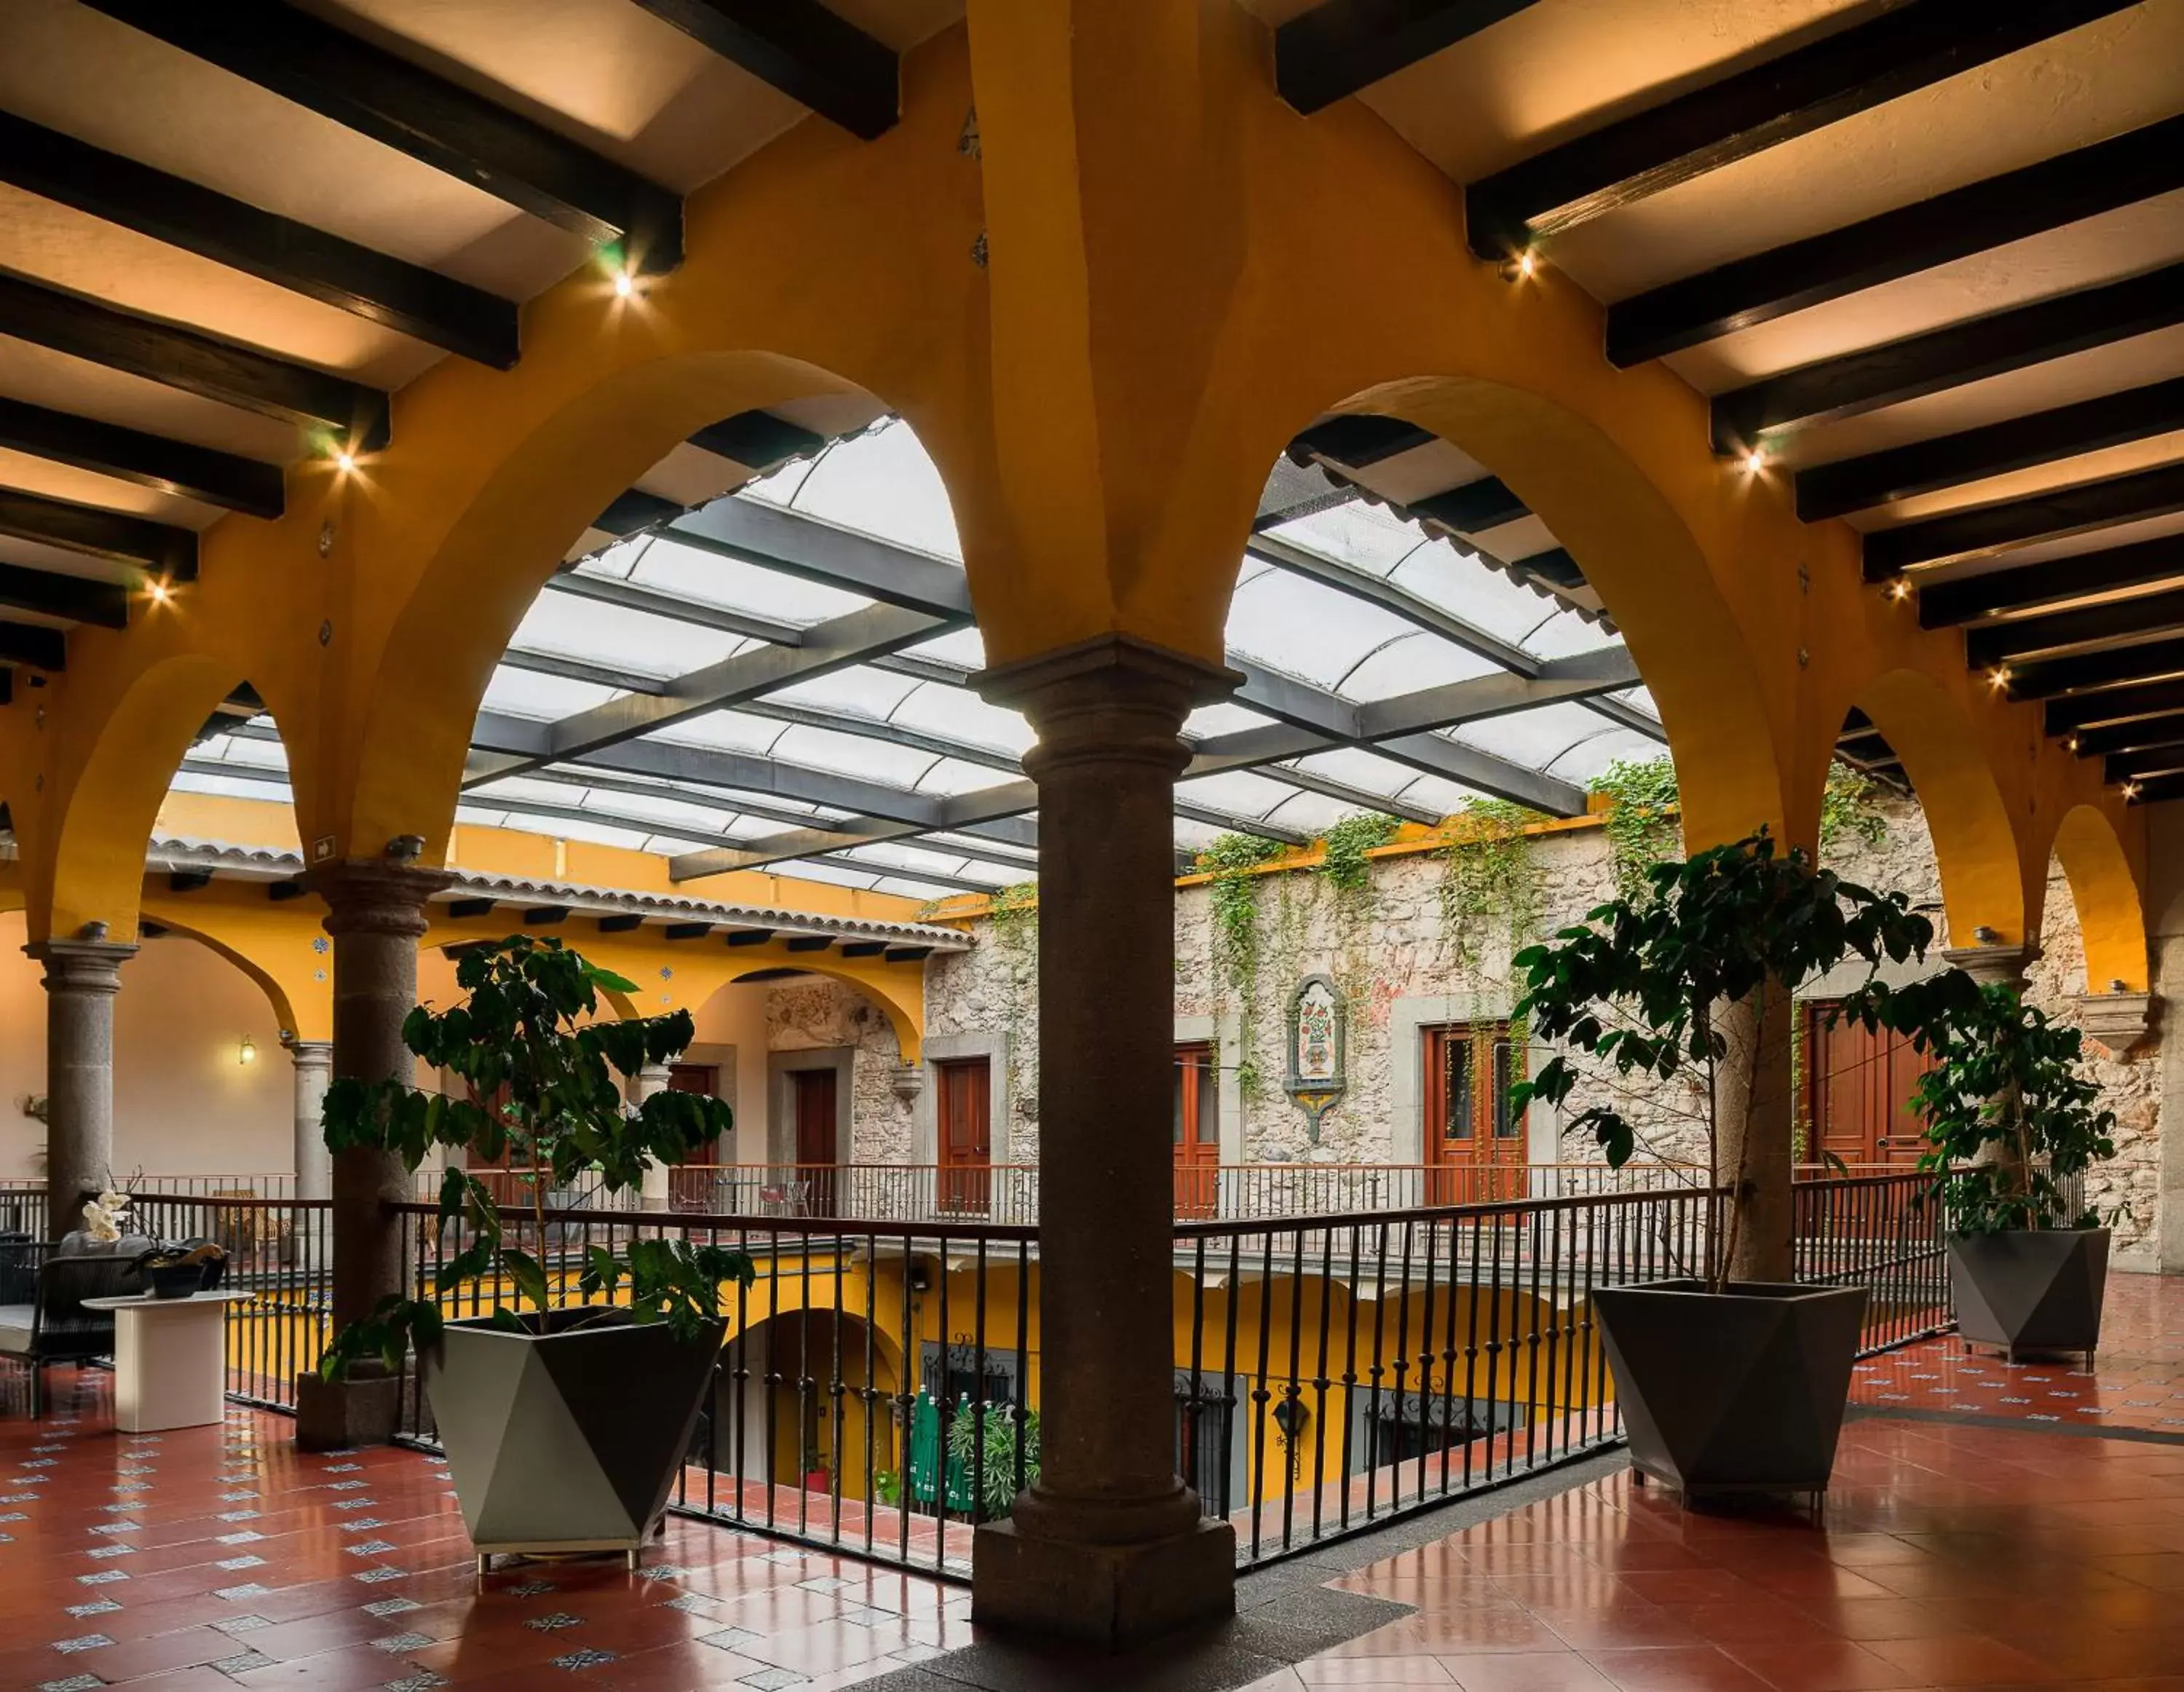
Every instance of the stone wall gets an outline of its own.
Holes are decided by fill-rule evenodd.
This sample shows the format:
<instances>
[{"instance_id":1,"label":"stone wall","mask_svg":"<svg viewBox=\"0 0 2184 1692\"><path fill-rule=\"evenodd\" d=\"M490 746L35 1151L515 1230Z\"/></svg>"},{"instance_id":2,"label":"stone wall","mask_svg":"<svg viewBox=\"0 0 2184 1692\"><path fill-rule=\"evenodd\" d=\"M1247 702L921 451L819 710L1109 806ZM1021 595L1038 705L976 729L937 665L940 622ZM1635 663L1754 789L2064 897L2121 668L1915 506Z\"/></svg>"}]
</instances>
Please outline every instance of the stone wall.
<instances>
[{"instance_id":1,"label":"stone wall","mask_svg":"<svg viewBox=\"0 0 2184 1692\"><path fill-rule=\"evenodd\" d=\"M1184 888L1178 894L1175 1013L1240 1032L1240 1131L1232 1137L1244 1162L1387 1162L1415 1160L1416 1148L1402 1144L1396 1064L1415 1061L1402 1036L1422 1013L1439 1021L1504 1016L1514 999L1510 957L1524 943L1575 921L1617 891L1613 860L1603 829L1582 827L1530 836L1525 845L1536 912L1526 932L1514 934L1502 909L1462 924L1451 921L1447 860L1435 853L1374 860L1368 893L1346 901L1314 872L1268 874L1251 878L1260 955L1247 992L1225 967L1206 887ZM928 1034L1008 1032L1015 1075L1011 1159L1036 1158L1038 1049L1034 923L1017 916L999 940L979 924L981 944L968 953L933 959L925 977ZM2100 1205L2130 1207L2118 1224L2118 1250L2143 1255L2155 1243L2159 1066L2152 1039L2124 1060L2089 1046L2093 1071L2117 1119L2118 1157L2092 1183ZM1348 996L1348 1093L1323 1118L1315 1144L1301 1110L1283 1090L1287 996L1306 975L1331 975ZM1876 841L1847 834L1825 854L1830 865L1855 882L1903 893L1936 924L1937 944L1947 944L1938 871L1922 813L1913 801L1887 799L1877 807L1885 827ZM1579 1106L1611 1088L1648 1153L1667 1161L1703 1161L1702 1099L1685 1083L1622 1087L1590 1077ZM2051 882L2031 998L2050 1015L2072 1021L2086 984L2075 910L2059 869ZM1574 1134L1559 1140L1563 1161L1596 1162L1598 1147Z\"/></svg>"},{"instance_id":2,"label":"stone wall","mask_svg":"<svg viewBox=\"0 0 2184 1692\"><path fill-rule=\"evenodd\" d=\"M901 1063L900 1044L885 1012L851 987L826 977L811 976L769 988L766 1005L768 1052L852 1049L852 1162L908 1164L915 1161L911 1103L895 1091L893 1077Z\"/></svg>"}]
</instances>

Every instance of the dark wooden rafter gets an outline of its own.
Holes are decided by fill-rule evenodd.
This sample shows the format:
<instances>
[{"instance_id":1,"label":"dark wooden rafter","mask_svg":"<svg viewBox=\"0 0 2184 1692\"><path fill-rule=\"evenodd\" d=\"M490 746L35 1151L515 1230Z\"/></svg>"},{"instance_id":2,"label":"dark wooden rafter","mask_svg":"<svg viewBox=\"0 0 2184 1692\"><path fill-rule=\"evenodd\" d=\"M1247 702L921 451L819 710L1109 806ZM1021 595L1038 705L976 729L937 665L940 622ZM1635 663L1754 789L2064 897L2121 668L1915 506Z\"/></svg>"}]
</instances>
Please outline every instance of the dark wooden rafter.
<instances>
[{"instance_id":1,"label":"dark wooden rafter","mask_svg":"<svg viewBox=\"0 0 2184 1692\"><path fill-rule=\"evenodd\" d=\"M591 524L591 527L621 538L666 522L681 515L685 508L677 503L633 487L618 494Z\"/></svg>"},{"instance_id":2,"label":"dark wooden rafter","mask_svg":"<svg viewBox=\"0 0 2184 1692\"><path fill-rule=\"evenodd\" d=\"M2184 714L2184 679L2170 678L2048 699L2043 706L2043 727L2049 736L2068 734L2089 726L2118 723L2132 719L2175 713Z\"/></svg>"},{"instance_id":3,"label":"dark wooden rafter","mask_svg":"<svg viewBox=\"0 0 2184 1692\"><path fill-rule=\"evenodd\" d=\"M2119 523L2184 510L2184 462L1867 533L1864 540L1864 574L1868 581L1886 581L1904 570L1967 555L1996 551L2048 537L2065 537Z\"/></svg>"},{"instance_id":4,"label":"dark wooden rafter","mask_svg":"<svg viewBox=\"0 0 2184 1692\"><path fill-rule=\"evenodd\" d=\"M1295 437L1287 450L1293 460L1306 464L1314 458L1324 458L1352 468L1364 468L1433 442L1436 436L1399 419L1374 414L1336 414Z\"/></svg>"},{"instance_id":5,"label":"dark wooden rafter","mask_svg":"<svg viewBox=\"0 0 2184 1692\"><path fill-rule=\"evenodd\" d=\"M2027 655L2184 628L2184 587L2140 596L1985 626L1969 632L1966 637L1967 660L1975 667L1986 668Z\"/></svg>"},{"instance_id":6,"label":"dark wooden rafter","mask_svg":"<svg viewBox=\"0 0 2184 1692\"><path fill-rule=\"evenodd\" d=\"M900 963L922 961L931 955L934 948L925 945L899 945L890 947L885 951L884 960L889 963Z\"/></svg>"},{"instance_id":7,"label":"dark wooden rafter","mask_svg":"<svg viewBox=\"0 0 2184 1692\"><path fill-rule=\"evenodd\" d=\"M0 661L53 672L64 671L66 666L66 643L62 631L40 626L0 621Z\"/></svg>"},{"instance_id":8,"label":"dark wooden rafter","mask_svg":"<svg viewBox=\"0 0 2184 1692\"><path fill-rule=\"evenodd\" d=\"M252 349L6 275L0 275L0 333L204 398L335 437L356 450L376 450L389 439L388 398L384 392Z\"/></svg>"},{"instance_id":9,"label":"dark wooden rafter","mask_svg":"<svg viewBox=\"0 0 2184 1692\"><path fill-rule=\"evenodd\" d=\"M0 487L0 533L142 568L153 575L178 581L193 580L198 570L198 537L193 531L120 513L66 502Z\"/></svg>"},{"instance_id":10,"label":"dark wooden rafter","mask_svg":"<svg viewBox=\"0 0 2184 1692\"><path fill-rule=\"evenodd\" d=\"M1407 509L1416 517L1432 520L1462 533L1479 532L1518 520L1529 515L1529 509L1498 477L1491 476L1410 502Z\"/></svg>"},{"instance_id":11,"label":"dark wooden rafter","mask_svg":"<svg viewBox=\"0 0 2184 1692\"><path fill-rule=\"evenodd\" d=\"M209 869L194 868L170 870L167 877L167 888L172 893L181 894L200 890L210 885L214 878L212 871Z\"/></svg>"},{"instance_id":12,"label":"dark wooden rafter","mask_svg":"<svg viewBox=\"0 0 2184 1692\"><path fill-rule=\"evenodd\" d=\"M792 953L809 953L826 950L833 944L833 937L827 935L792 935L783 942L785 951Z\"/></svg>"},{"instance_id":13,"label":"dark wooden rafter","mask_svg":"<svg viewBox=\"0 0 2184 1692\"><path fill-rule=\"evenodd\" d=\"M267 895L270 902L282 903L303 897L309 890L305 883L298 880L288 879L273 882L266 886Z\"/></svg>"},{"instance_id":14,"label":"dark wooden rafter","mask_svg":"<svg viewBox=\"0 0 2184 1692\"><path fill-rule=\"evenodd\" d=\"M1714 397L1709 408L1714 450L1728 454L1764 444L1772 435L1865 413L2184 323L2184 263L2059 296L1772 376Z\"/></svg>"},{"instance_id":15,"label":"dark wooden rafter","mask_svg":"<svg viewBox=\"0 0 2184 1692\"><path fill-rule=\"evenodd\" d=\"M2128 797L2128 803L2138 804L2162 802L2184 798L2184 773L2137 783Z\"/></svg>"},{"instance_id":16,"label":"dark wooden rafter","mask_svg":"<svg viewBox=\"0 0 2184 1692\"><path fill-rule=\"evenodd\" d=\"M498 904L492 897L457 898L448 902L447 910L450 918L456 920L468 920L490 916Z\"/></svg>"},{"instance_id":17,"label":"dark wooden rafter","mask_svg":"<svg viewBox=\"0 0 2184 1692\"><path fill-rule=\"evenodd\" d=\"M1276 89L1301 114L1318 111L1527 8L1535 0L1324 0L1276 28L1274 40Z\"/></svg>"},{"instance_id":18,"label":"dark wooden rafter","mask_svg":"<svg viewBox=\"0 0 2184 1692\"><path fill-rule=\"evenodd\" d=\"M712 932L713 926L710 921L695 921L671 923L664 926L661 931L663 937L669 941L689 941L704 939Z\"/></svg>"},{"instance_id":19,"label":"dark wooden rafter","mask_svg":"<svg viewBox=\"0 0 2184 1692\"><path fill-rule=\"evenodd\" d=\"M844 941L839 948L839 955L845 959L857 959L883 955L888 949L887 943L881 941Z\"/></svg>"},{"instance_id":20,"label":"dark wooden rafter","mask_svg":"<svg viewBox=\"0 0 2184 1692\"><path fill-rule=\"evenodd\" d=\"M1806 521L1818 520L2184 430L2184 377L2179 377L1908 445L1798 470L1794 477L1797 515Z\"/></svg>"},{"instance_id":21,"label":"dark wooden rafter","mask_svg":"<svg viewBox=\"0 0 2184 1692\"><path fill-rule=\"evenodd\" d=\"M773 938L775 931L766 928L742 928L731 931L725 938L727 945L732 948L741 948L765 943Z\"/></svg>"},{"instance_id":22,"label":"dark wooden rafter","mask_svg":"<svg viewBox=\"0 0 2184 1692\"><path fill-rule=\"evenodd\" d=\"M518 358L518 312L513 302L5 113L0 113L0 181L250 275L493 368L510 369Z\"/></svg>"},{"instance_id":23,"label":"dark wooden rafter","mask_svg":"<svg viewBox=\"0 0 2184 1692\"><path fill-rule=\"evenodd\" d=\"M1607 356L1619 368L1663 357L1807 309L2184 186L2184 117L2177 117L1667 284L1609 306L1607 313Z\"/></svg>"},{"instance_id":24,"label":"dark wooden rafter","mask_svg":"<svg viewBox=\"0 0 2184 1692\"><path fill-rule=\"evenodd\" d=\"M2184 775L2184 746L2169 744L2112 754L2103 758L2103 782L2109 785L2136 782L2152 777Z\"/></svg>"},{"instance_id":25,"label":"dark wooden rafter","mask_svg":"<svg viewBox=\"0 0 2184 1692\"><path fill-rule=\"evenodd\" d=\"M1921 587L1918 597L1920 626L1930 629L1957 626L1992 615L2083 598L2094 594L2150 586L2174 579L2184 581L2184 536L2169 536L2103 550L2084 553Z\"/></svg>"},{"instance_id":26,"label":"dark wooden rafter","mask_svg":"<svg viewBox=\"0 0 2184 1692\"><path fill-rule=\"evenodd\" d=\"M2068 743L2068 749L2081 756L2101 756L2155 747L2184 745L2184 713L2172 713L2072 732Z\"/></svg>"},{"instance_id":27,"label":"dark wooden rafter","mask_svg":"<svg viewBox=\"0 0 2184 1692\"><path fill-rule=\"evenodd\" d=\"M280 466L17 400L0 398L0 447L210 505L266 519L279 517L284 507L284 477Z\"/></svg>"},{"instance_id":28,"label":"dark wooden rafter","mask_svg":"<svg viewBox=\"0 0 2184 1692\"><path fill-rule=\"evenodd\" d=\"M39 614L117 630L127 627L129 592L120 585L0 563L0 607Z\"/></svg>"},{"instance_id":29,"label":"dark wooden rafter","mask_svg":"<svg viewBox=\"0 0 2184 1692\"><path fill-rule=\"evenodd\" d=\"M554 926L567 921L572 912L571 907L562 904L549 904L526 908L521 913L521 920L526 926Z\"/></svg>"},{"instance_id":30,"label":"dark wooden rafter","mask_svg":"<svg viewBox=\"0 0 2184 1692\"><path fill-rule=\"evenodd\" d=\"M0 668L0 708L12 704L14 695L14 677L12 670ZM0 833L12 831L12 821L0 820ZM0 804L0 818L6 818L5 806Z\"/></svg>"},{"instance_id":31,"label":"dark wooden rafter","mask_svg":"<svg viewBox=\"0 0 2184 1692\"><path fill-rule=\"evenodd\" d=\"M621 913L598 917L596 924L597 931L603 934L619 933L634 931L643 925L644 916L638 913Z\"/></svg>"},{"instance_id":32,"label":"dark wooden rafter","mask_svg":"<svg viewBox=\"0 0 2184 1692\"><path fill-rule=\"evenodd\" d=\"M627 262L642 272L661 273L680 264L682 243L679 198L547 126L279 0L223 0L216 6L176 6L164 0L85 0L98 10L589 241L621 243Z\"/></svg>"},{"instance_id":33,"label":"dark wooden rafter","mask_svg":"<svg viewBox=\"0 0 2184 1692\"><path fill-rule=\"evenodd\" d=\"M1466 193L1470 245L1479 257L1501 261L1546 236L1570 227L2124 8L2132 0L2017 0L2001 7L1987 0L1904 0L1879 14L1563 144L1471 185Z\"/></svg>"},{"instance_id":34,"label":"dark wooden rafter","mask_svg":"<svg viewBox=\"0 0 2184 1692\"><path fill-rule=\"evenodd\" d=\"M894 125L900 116L900 65L895 52L814 0L637 0L640 6L735 64L861 139L872 140Z\"/></svg>"},{"instance_id":35,"label":"dark wooden rafter","mask_svg":"<svg viewBox=\"0 0 2184 1692\"><path fill-rule=\"evenodd\" d=\"M2167 638L2139 644L2011 665L2007 687L2013 698L2028 699L2108 688L2184 676L2184 638Z\"/></svg>"}]
</instances>

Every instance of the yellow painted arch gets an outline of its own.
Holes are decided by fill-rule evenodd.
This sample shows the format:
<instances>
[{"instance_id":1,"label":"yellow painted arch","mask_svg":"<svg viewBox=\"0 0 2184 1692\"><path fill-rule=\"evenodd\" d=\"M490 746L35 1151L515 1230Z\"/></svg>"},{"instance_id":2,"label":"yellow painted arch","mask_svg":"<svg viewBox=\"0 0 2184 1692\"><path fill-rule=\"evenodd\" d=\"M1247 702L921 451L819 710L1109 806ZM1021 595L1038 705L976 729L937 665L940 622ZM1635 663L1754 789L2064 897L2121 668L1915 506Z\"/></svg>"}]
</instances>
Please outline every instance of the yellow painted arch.
<instances>
[{"instance_id":1,"label":"yellow painted arch","mask_svg":"<svg viewBox=\"0 0 2184 1692\"><path fill-rule=\"evenodd\" d=\"M1951 945L1972 946L1975 930L1983 927L1994 930L2002 945L2020 946L2028 937L2024 860L2000 787L1970 722L1952 697L1931 677L1919 671L1897 668L1870 681L1855 700L1897 753L1925 812L1939 871Z\"/></svg>"},{"instance_id":2,"label":"yellow painted arch","mask_svg":"<svg viewBox=\"0 0 2184 1692\"><path fill-rule=\"evenodd\" d=\"M2146 992L2148 985L2148 945L2139 882L2110 819L2093 806L2081 804L2067 812L2057 830L2053 849L2070 886L2083 942L2086 992Z\"/></svg>"}]
</instances>

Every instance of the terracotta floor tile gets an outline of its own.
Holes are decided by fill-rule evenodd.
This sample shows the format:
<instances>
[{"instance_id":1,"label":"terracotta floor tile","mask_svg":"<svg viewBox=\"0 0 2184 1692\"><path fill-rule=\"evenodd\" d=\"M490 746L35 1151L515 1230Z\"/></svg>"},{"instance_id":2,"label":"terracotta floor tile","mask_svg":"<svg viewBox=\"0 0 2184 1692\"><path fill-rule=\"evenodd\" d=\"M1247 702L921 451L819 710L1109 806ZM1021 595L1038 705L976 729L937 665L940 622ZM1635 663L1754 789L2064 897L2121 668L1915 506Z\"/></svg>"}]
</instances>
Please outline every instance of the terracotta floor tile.
<instances>
[{"instance_id":1,"label":"terracotta floor tile","mask_svg":"<svg viewBox=\"0 0 2184 1692\"><path fill-rule=\"evenodd\" d=\"M1439 1660L1464 1692L1609 1692L1614 1684L1577 1653L1566 1651L1548 1653L1513 1653L1443 1656Z\"/></svg>"},{"instance_id":2,"label":"terracotta floor tile","mask_svg":"<svg viewBox=\"0 0 2184 1692\"><path fill-rule=\"evenodd\" d=\"M1774 1644L1758 1642L1724 1642L1722 1650L1780 1692L1877 1692L1921 1686L1917 1673L1886 1660L1869 1648L1844 1639L1831 1641Z\"/></svg>"},{"instance_id":3,"label":"terracotta floor tile","mask_svg":"<svg viewBox=\"0 0 2184 1692\"><path fill-rule=\"evenodd\" d=\"M1586 1659L1624 1692L1774 1692L1767 1681L1714 1647L1700 1646L1646 1650L1588 1650Z\"/></svg>"},{"instance_id":4,"label":"terracotta floor tile","mask_svg":"<svg viewBox=\"0 0 2184 1692\"><path fill-rule=\"evenodd\" d=\"M1340 1658L1318 1657L1296 1666L1297 1675L1307 1688L1378 1686L1450 1686L1457 1684L1449 1671L1432 1655L1388 1657Z\"/></svg>"},{"instance_id":5,"label":"terracotta floor tile","mask_svg":"<svg viewBox=\"0 0 2184 1692\"><path fill-rule=\"evenodd\" d=\"M2018 1649L1991 1639L1968 1634L1942 1637L1869 1642L1866 1648L1891 1662L1919 1676L1921 1684L1941 1687L2016 1683L2029 1684L2055 1683L2072 1677Z\"/></svg>"}]
</instances>

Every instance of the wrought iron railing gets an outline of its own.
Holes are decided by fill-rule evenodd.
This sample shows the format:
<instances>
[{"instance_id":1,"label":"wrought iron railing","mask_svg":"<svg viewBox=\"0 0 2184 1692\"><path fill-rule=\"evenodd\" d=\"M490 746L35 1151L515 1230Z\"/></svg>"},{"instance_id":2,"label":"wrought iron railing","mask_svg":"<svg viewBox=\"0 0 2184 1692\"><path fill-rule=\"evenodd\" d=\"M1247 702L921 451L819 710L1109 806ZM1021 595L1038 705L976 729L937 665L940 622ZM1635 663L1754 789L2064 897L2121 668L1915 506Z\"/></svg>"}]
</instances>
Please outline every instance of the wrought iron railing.
<instances>
[{"instance_id":1,"label":"wrought iron railing","mask_svg":"<svg viewBox=\"0 0 2184 1692\"><path fill-rule=\"evenodd\" d=\"M1604 1447L1620 1438L1619 1417L1591 1308L1596 1288L1702 1272L1716 1190L1675 1188L1250 1219L1180 1219L1175 1226L1174 1423L1175 1460L1209 1513L1234 1523L1242 1563L1264 1563ZM1000 1513L1034 1471L1040 1383L1037 1229L1025 1222L570 1209L549 1213L543 1238L528 1207L508 1206L504 1225L545 1263L556 1303L583 1303L578 1280L587 1249L653 1235L733 1246L752 1255L758 1279L724 1291L728 1333L677 1492L677 1508L737 1526L952 1578L966 1572L974 1526ZM230 1317L230 1392L250 1404L289 1408L296 1372L314 1367L328 1339L331 1212L326 1202L148 1194L136 1200L142 1225L167 1237L214 1237L231 1249L230 1288L254 1294ZM1910 1202L1919 1177L1898 1174L1801 1182L1795 1200L1798 1278L1869 1288L1868 1350L1904 1343L1947 1326L1947 1284L1938 1219ZM437 1290L438 1271L465 1243L461 1227L415 1203L398 1207L411 1287L455 1320L485 1314L505 1287ZM433 1439L430 1403L412 1375L404 1383L408 1437Z\"/></svg>"}]
</instances>

